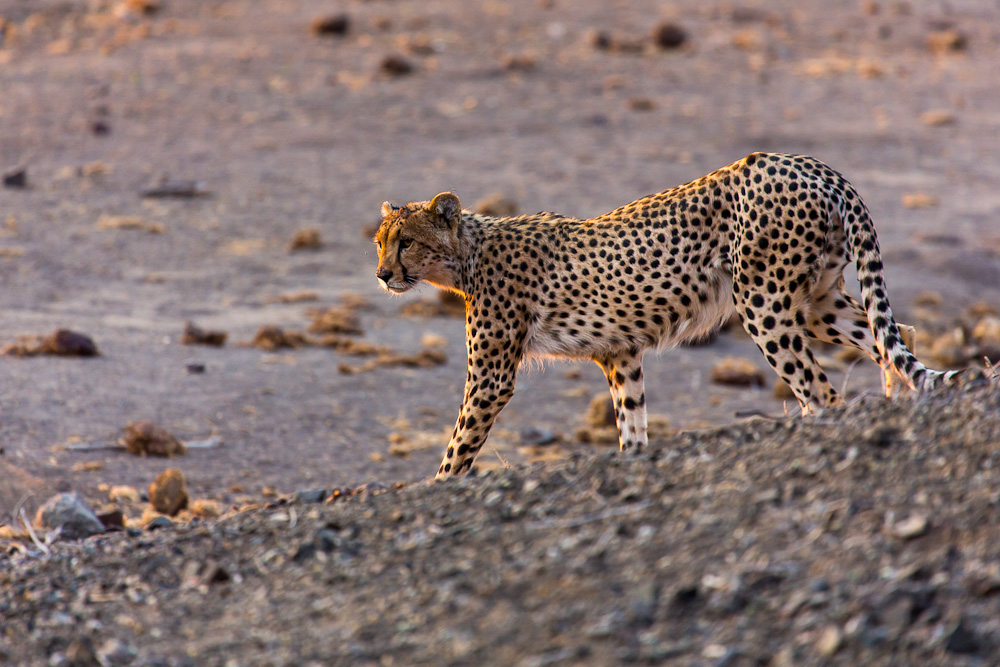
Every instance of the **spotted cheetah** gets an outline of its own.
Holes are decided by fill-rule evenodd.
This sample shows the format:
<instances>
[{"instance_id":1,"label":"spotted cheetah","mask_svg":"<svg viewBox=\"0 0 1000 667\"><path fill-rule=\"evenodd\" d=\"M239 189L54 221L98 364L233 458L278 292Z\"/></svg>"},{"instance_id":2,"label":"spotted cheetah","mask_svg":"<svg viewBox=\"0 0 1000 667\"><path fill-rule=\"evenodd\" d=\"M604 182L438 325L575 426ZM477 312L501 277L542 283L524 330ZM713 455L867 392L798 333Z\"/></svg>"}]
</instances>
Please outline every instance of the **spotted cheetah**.
<instances>
[{"instance_id":1,"label":"spotted cheetah","mask_svg":"<svg viewBox=\"0 0 1000 667\"><path fill-rule=\"evenodd\" d=\"M707 335L735 312L769 364L793 391L804 413L843 403L810 349L810 339L856 347L871 356L885 372L890 392L893 377L915 391L933 387L952 376L925 368L906 347L890 310L875 231L866 206L855 189L838 173L813 157L756 153L694 181L636 201L598 217L582 221L547 212L513 218L484 216L462 209L457 195L445 192L430 200L398 207L385 202L375 240L379 259L376 276L383 289L402 294L422 280L465 296L468 369L462 408L436 477L442 478L469 470L496 417L513 395L517 370L527 357L544 356L594 360L604 372L614 401L621 451L643 447L647 440L642 358L645 350L666 348ZM843 270L851 257L855 259L864 307L844 290Z\"/></svg>"}]
</instances>

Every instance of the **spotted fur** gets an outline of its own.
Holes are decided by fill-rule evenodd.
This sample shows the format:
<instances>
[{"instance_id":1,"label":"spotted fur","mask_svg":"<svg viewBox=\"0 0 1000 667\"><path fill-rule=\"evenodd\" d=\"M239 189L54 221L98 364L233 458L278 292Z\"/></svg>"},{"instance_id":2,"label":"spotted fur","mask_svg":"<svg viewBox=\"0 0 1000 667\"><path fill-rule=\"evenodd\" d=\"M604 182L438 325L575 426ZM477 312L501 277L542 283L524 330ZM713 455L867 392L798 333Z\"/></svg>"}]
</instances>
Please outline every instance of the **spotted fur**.
<instances>
[{"instance_id":1,"label":"spotted fur","mask_svg":"<svg viewBox=\"0 0 1000 667\"><path fill-rule=\"evenodd\" d=\"M915 391L929 388L952 375L926 369L905 346L888 302L876 234L868 210L857 192L840 174L818 160L803 156L756 153L695 181L643 198L594 219L580 220L547 213L511 218L488 217L463 210L456 195L442 192L431 201L383 207L383 219L375 239L379 249L378 279L386 290L404 292L421 280L461 293L466 299L468 371L462 408L437 475L443 477L469 470L497 415L513 395L516 373L524 358L537 355L593 360L604 370L614 401L622 451L643 446L647 441L642 361L645 350L668 347L706 335L735 312L771 367L791 387L804 413L843 403L810 349L810 339L852 346L870 355L886 373L888 393L899 381ZM855 259L864 307L845 291L842 272L851 257Z\"/></svg>"}]
</instances>

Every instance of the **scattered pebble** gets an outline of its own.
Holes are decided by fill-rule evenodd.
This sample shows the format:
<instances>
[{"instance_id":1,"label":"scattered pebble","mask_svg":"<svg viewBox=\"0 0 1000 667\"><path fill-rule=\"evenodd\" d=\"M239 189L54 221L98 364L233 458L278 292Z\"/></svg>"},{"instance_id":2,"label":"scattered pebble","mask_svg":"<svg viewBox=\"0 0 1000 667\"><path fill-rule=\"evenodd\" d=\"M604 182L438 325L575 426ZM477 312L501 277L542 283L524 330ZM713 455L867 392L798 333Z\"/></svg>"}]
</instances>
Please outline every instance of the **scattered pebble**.
<instances>
[{"instance_id":1,"label":"scattered pebble","mask_svg":"<svg viewBox=\"0 0 1000 667\"><path fill-rule=\"evenodd\" d=\"M541 446L555 443L560 440L559 436L550 429L532 427L520 431L520 440L522 445L533 446Z\"/></svg>"},{"instance_id":2,"label":"scattered pebble","mask_svg":"<svg viewBox=\"0 0 1000 667\"><path fill-rule=\"evenodd\" d=\"M10 169L3 173L2 178L2 182L5 187L21 189L26 188L28 184L27 177L27 168L19 167L17 168Z\"/></svg>"},{"instance_id":3,"label":"scattered pebble","mask_svg":"<svg viewBox=\"0 0 1000 667\"><path fill-rule=\"evenodd\" d=\"M87 335L65 329L60 329L47 336L30 336L20 337L18 342L5 347L0 354L11 356L27 357L41 355L90 357L99 356L100 352L92 339Z\"/></svg>"},{"instance_id":4,"label":"scattered pebble","mask_svg":"<svg viewBox=\"0 0 1000 667\"><path fill-rule=\"evenodd\" d=\"M926 125L933 127L937 127L951 125L956 122L956 117L951 111L945 110L931 110L921 114L921 121Z\"/></svg>"},{"instance_id":5,"label":"scattered pebble","mask_svg":"<svg viewBox=\"0 0 1000 667\"><path fill-rule=\"evenodd\" d=\"M929 522L927 516L920 514L915 514L907 518L892 525L891 530L892 535L901 539L912 539L926 534L929 528Z\"/></svg>"},{"instance_id":6,"label":"scattered pebble","mask_svg":"<svg viewBox=\"0 0 1000 667\"><path fill-rule=\"evenodd\" d=\"M948 635L945 641L945 650L950 653L961 654L974 654L979 652L981 643L975 632L967 624L966 619L961 619Z\"/></svg>"},{"instance_id":7,"label":"scattered pebble","mask_svg":"<svg viewBox=\"0 0 1000 667\"><path fill-rule=\"evenodd\" d=\"M729 357L720 361L712 368L710 376L711 380L719 384L746 387L766 387L766 374L752 362L745 358Z\"/></svg>"},{"instance_id":8,"label":"scattered pebble","mask_svg":"<svg viewBox=\"0 0 1000 667\"><path fill-rule=\"evenodd\" d=\"M173 516L188 506L189 498L184 477L180 470L171 468L166 470L158 476L150 486L148 492L151 505L156 511L169 516Z\"/></svg>"},{"instance_id":9,"label":"scattered pebble","mask_svg":"<svg viewBox=\"0 0 1000 667\"><path fill-rule=\"evenodd\" d=\"M616 411L614 402L609 392L603 392L594 396L589 404L585 419L587 424L591 426L607 426L616 427Z\"/></svg>"},{"instance_id":10,"label":"scattered pebble","mask_svg":"<svg viewBox=\"0 0 1000 667\"><path fill-rule=\"evenodd\" d=\"M658 25L654 28L652 36L654 45L664 50L680 48L687 40L687 34L685 30L676 24L670 23L663 23Z\"/></svg>"},{"instance_id":11,"label":"scattered pebble","mask_svg":"<svg viewBox=\"0 0 1000 667\"><path fill-rule=\"evenodd\" d=\"M629 109L635 111L651 111L656 109L656 103L654 99L643 97L634 97L628 99L627 104Z\"/></svg>"},{"instance_id":12,"label":"scattered pebble","mask_svg":"<svg viewBox=\"0 0 1000 667\"><path fill-rule=\"evenodd\" d=\"M248 345L267 351L273 351L281 349L292 349L302 347L308 344L309 340L302 332L290 330L283 330L279 327L271 325L265 325L260 328Z\"/></svg>"},{"instance_id":13,"label":"scattered pebble","mask_svg":"<svg viewBox=\"0 0 1000 667\"><path fill-rule=\"evenodd\" d=\"M940 201L939 197L926 193L919 192L915 193L910 193L902 195L902 203L904 207L911 209L915 209L935 207L939 205Z\"/></svg>"},{"instance_id":14,"label":"scattered pebble","mask_svg":"<svg viewBox=\"0 0 1000 667\"><path fill-rule=\"evenodd\" d=\"M115 485L109 491L109 500L120 503L129 504L137 504L140 500L140 493L133 487L125 485Z\"/></svg>"},{"instance_id":15,"label":"scattered pebble","mask_svg":"<svg viewBox=\"0 0 1000 667\"><path fill-rule=\"evenodd\" d=\"M220 347L225 345L228 335L226 332L218 330L204 330L197 326L192 321L187 321L184 326L184 330L180 340L181 344L188 345L203 345Z\"/></svg>"},{"instance_id":16,"label":"scattered pebble","mask_svg":"<svg viewBox=\"0 0 1000 667\"><path fill-rule=\"evenodd\" d=\"M409 302L400 308L400 315L412 317L465 317L466 313L464 297L452 291L440 290L436 300L418 300Z\"/></svg>"},{"instance_id":17,"label":"scattered pebble","mask_svg":"<svg viewBox=\"0 0 1000 667\"><path fill-rule=\"evenodd\" d=\"M289 251L314 250L318 250L322 248L321 236L319 230L314 228L305 228L297 231L289 245Z\"/></svg>"},{"instance_id":18,"label":"scattered pebble","mask_svg":"<svg viewBox=\"0 0 1000 667\"><path fill-rule=\"evenodd\" d=\"M347 34L351 25L350 17L344 13L317 17L310 23L310 30L314 35L321 36L332 36L341 37Z\"/></svg>"},{"instance_id":19,"label":"scattered pebble","mask_svg":"<svg viewBox=\"0 0 1000 667\"><path fill-rule=\"evenodd\" d=\"M928 48L937 55L941 56L966 50L968 45L968 41L965 35L957 30L949 29L945 30L933 31L927 35L926 42Z\"/></svg>"},{"instance_id":20,"label":"scattered pebble","mask_svg":"<svg viewBox=\"0 0 1000 667\"><path fill-rule=\"evenodd\" d=\"M316 334L337 334L362 335L364 331L357 315L352 308L335 306L323 310L315 309L308 311L309 316L313 318L308 328L308 332Z\"/></svg>"},{"instance_id":21,"label":"scattered pebble","mask_svg":"<svg viewBox=\"0 0 1000 667\"><path fill-rule=\"evenodd\" d=\"M300 503L305 504L320 503L329 495L327 489L303 489L295 492L295 500Z\"/></svg>"},{"instance_id":22,"label":"scattered pebble","mask_svg":"<svg viewBox=\"0 0 1000 667\"><path fill-rule=\"evenodd\" d=\"M180 456L186 454L186 448L184 444L164 428L149 421L139 421L128 424L125 428L123 436L119 441L129 453L140 456L148 456L167 457Z\"/></svg>"},{"instance_id":23,"label":"scattered pebble","mask_svg":"<svg viewBox=\"0 0 1000 667\"><path fill-rule=\"evenodd\" d=\"M35 521L36 528L48 530L60 529L60 537L71 540L80 539L105 532L104 526L85 500L77 493L66 492L52 497L37 510Z\"/></svg>"},{"instance_id":24,"label":"scattered pebble","mask_svg":"<svg viewBox=\"0 0 1000 667\"><path fill-rule=\"evenodd\" d=\"M200 518L207 519L219 517L223 514L223 506L217 501L209 499L197 499L190 504L189 512L193 515Z\"/></svg>"},{"instance_id":25,"label":"scattered pebble","mask_svg":"<svg viewBox=\"0 0 1000 667\"><path fill-rule=\"evenodd\" d=\"M162 515L160 516L156 516L145 523L145 529L151 531L163 528L169 528L174 526L174 522L167 517Z\"/></svg>"},{"instance_id":26,"label":"scattered pebble","mask_svg":"<svg viewBox=\"0 0 1000 667\"><path fill-rule=\"evenodd\" d=\"M160 234L164 233L165 229L163 225L138 216L127 216L101 215L97 222L97 228L104 230L110 229L125 230L138 230L145 231L152 234Z\"/></svg>"},{"instance_id":27,"label":"scattered pebble","mask_svg":"<svg viewBox=\"0 0 1000 667\"><path fill-rule=\"evenodd\" d=\"M493 193L475 203L472 209L483 215L498 217L507 217L519 215L519 207L517 201L500 193ZM464 313L464 300L463 302L463 315Z\"/></svg>"},{"instance_id":28,"label":"scattered pebble","mask_svg":"<svg viewBox=\"0 0 1000 667\"><path fill-rule=\"evenodd\" d=\"M96 516L106 530L124 529L125 525L125 516L123 511L119 508L112 508L108 510L100 512Z\"/></svg>"},{"instance_id":29,"label":"scattered pebble","mask_svg":"<svg viewBox=\"0 0 1000 667\"><path fill-rule=\"evenodd\" d=\"M384 74L393 77L397 77L407 75L412 73L414 68L412 64L402 56L393 54L384 57L379 66L379 71Z\"/></svg>"},{"instance_id":30,"label":"scattered pebble","mask_svg":"<svg viewBox=\"0 0 1000 667\"><path fill-rule=\"evenodd\" d=\"M168 179L164 179L158 184L149 188L142 190L140 194L144 198L171 198L186 199L207 197L211 195L210 191L206 190L200 182L191 180L187 180L173 181Z\"/></svg>"},{"instance_id":31,"label":"scattered pebble","mask_svg":"<svg viewBox=\"0 0 1000 667\"><path fill-rule=\"evenodd\" d=\"M824 657L829 657L834 655L841 647L843 638L840 630L837 626L831 625L825 628L821 634L816 646L817 652Z\"/></svg>"}]
</instances>

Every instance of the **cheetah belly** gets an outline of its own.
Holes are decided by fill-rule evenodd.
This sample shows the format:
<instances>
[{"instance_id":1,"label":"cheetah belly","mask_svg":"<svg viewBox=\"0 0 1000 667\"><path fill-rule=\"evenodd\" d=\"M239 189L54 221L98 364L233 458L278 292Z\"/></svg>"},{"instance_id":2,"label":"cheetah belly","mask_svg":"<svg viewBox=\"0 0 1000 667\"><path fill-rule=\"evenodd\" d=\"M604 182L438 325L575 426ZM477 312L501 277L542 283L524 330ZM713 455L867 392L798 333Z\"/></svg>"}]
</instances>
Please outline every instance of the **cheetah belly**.
<instances>
[{"instance_id":1,"label":"cheetah belly","mask_svg":"<svg viewBox=\"0 0 1000 667\"><path fill-rule=\"evenodd\" d=\"M732 272L726 268L718 267L708 272L703 299L696 299L686 308L679 303L680 297L669 292L652 292L631 308L626 308L626 318L597 317L584 302L574 308L563 309L538 308L526 338L526 355L533 357L556 357L580 359L594 359L628 349L668 349L680 343L705 337L736 312L732 297ZM629 325L639 318L634 315L640 308L649 324L642 330ZM678 314L677 322L671 324L669 314L672 307ZM655 306L656 297L666 297L667 303L662 306ZM602 321L600 330L587 325L591 321ZM653 315L659 315L663 324L655 325L651 322ZM562 312L568 312L568 317L561 317ZM615 286L610 286L607 291L614 291Z\"/></svg>"}]
</instances>

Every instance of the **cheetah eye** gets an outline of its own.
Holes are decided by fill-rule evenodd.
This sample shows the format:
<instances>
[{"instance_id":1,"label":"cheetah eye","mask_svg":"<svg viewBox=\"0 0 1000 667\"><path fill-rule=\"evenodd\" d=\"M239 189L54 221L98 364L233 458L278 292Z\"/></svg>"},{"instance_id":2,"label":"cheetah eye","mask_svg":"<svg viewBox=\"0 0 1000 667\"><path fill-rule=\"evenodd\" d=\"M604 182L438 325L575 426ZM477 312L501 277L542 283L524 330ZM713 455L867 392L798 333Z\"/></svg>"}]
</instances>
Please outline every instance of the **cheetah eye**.
<instances>
[{"instance_id":1,"label":"cheetah eye","mask_svg":"<svg viewBox=\"0 0 1000 667\"><path fill-rule=\"evenodd\" d=\"M399 243L400 250L404 250L408 248L412 245L413 241L412 239L401 239Z\"/></svg>"}]
</instances>

